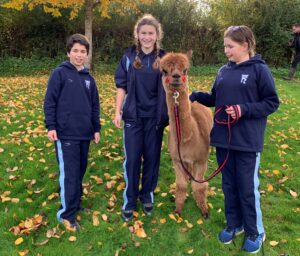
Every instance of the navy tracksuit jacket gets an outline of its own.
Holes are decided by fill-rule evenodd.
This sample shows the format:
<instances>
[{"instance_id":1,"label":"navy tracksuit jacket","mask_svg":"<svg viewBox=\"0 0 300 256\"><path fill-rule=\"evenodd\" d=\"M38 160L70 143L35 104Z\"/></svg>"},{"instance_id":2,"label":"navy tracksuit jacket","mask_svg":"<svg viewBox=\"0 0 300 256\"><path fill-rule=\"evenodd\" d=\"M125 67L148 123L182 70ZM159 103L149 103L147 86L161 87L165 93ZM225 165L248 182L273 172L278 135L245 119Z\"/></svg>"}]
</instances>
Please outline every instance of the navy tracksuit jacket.
<instances>
[{"instance_id":1,"label":"navy tracksuit jacket","mask_svg":"<svg viewBox=\"0 0 300 256\"><path fill-rule=\"evenodd\" d=\"M126 96L122 111L122 117L124 121L124 126L123 135L125 160L123 164L126 186L123 195L124 199L123 210L136 210L137 202L138 197L143 204L154 202L153 193L158 181L161 146L163 135L163 129L168 123L168 118L165 94L161 79L161 73L157 70L153 69L152 65L156 57L154 53L146 54L140 52L139 56L143 65L141 69L136 69L132 66L136 55L136 48L134 46L126 50L117 68L115 75L115 81L117 88L121 88L125 90ZM139 192L139 184L141 169L142 165L142 187ZM163 57L164 51L160 50L159 56Z\"/></svg>"},{"instance_id":2,"label":"navy tracksuit jacket","mask_svg":"<svg viewBox=\"0 0 300 256\"><path fill-rule=\"evenodd\" d=\"M58 220L66 219L72 222L75 221L75 214L80 208L80 200L82 193L82 180L86 170L90 140L94 139L94 133L100 131L100 111L98 91L94 79L89 73L88 69L78 71L70 62L66 61L53 71L49 79L46 93L44 103L45 123L48 131L56 130L59 139L55 143L56 155L60 172L59 180L61 201L61 205L57 214Z\"/></svg>"},{"instance_id":3,"label":"navy tracksuit jacket","mask_svg":"<svg viewBox=\"0 0 300 256\"><path fill-rule=\"evenodd\" d=\"M264 232L260 204L260 200L258 172L260 159L260 153L263 149L264 135L267 120L267 116L276 111L279 105L279 101L271 73L259 54L240 64L230 62L219 70L214 84L210 93L198 92L193 92L190 96L191 101L197 101L209 107L222 108L215 118L226 121L227 115L224 109L226 105L240 105L242 116L236 125L232 126L231 131L231 142L228 148L228 129L226 125L222 125L215 122L211 134L211 145L217 147L217 160L220 166L224 161L229 147L230 152L228 162L222 170L222 186L225 197L225 212L227 224L230 228L236 228L243 225L245 230L249 234L260 234Z\"/></svg>"},{"instance_id":4,"label":"navy tracksuit jacket","mask_svg":"<svg viewBox=\"0 0 300 256\"><path fill-rule=\"evenodd\" d=\"M295 48L295 56L293 61L291 67L296 69L298 64L300 63L300 33L295 33L293 34L294 36L291 47L294 48Z\"/></svg>"}]
</instances>

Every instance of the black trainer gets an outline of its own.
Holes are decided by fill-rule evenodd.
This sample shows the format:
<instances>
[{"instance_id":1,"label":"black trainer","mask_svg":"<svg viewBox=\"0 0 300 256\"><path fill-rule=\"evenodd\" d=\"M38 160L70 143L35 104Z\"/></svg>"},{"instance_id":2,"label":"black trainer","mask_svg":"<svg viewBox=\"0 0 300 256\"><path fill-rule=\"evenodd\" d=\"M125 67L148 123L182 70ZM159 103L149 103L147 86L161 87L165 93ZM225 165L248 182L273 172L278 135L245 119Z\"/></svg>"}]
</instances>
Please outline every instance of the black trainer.
<instances>
[{"instance_id":1,"label":"black trainer","mask_svg":"<svg viewBox=\"0 0 300 256\"><path fill-rule=\"evenodd\" d=\"M146 203L144 204L143 205L143 211L146 215L150 216L152 212L153 208L153 204L151 203Z\"/></svg>"},{"instance_id":2,"label":"black trainer","mask_svg":"<svg viewBox=\"0 0 300 256\"><path fill-rule=\"evenodd\" d=\"M130 221L133 217L133 210L122 210L122 217L125 222L126 222Z\"/></svg>"}]
</instances>

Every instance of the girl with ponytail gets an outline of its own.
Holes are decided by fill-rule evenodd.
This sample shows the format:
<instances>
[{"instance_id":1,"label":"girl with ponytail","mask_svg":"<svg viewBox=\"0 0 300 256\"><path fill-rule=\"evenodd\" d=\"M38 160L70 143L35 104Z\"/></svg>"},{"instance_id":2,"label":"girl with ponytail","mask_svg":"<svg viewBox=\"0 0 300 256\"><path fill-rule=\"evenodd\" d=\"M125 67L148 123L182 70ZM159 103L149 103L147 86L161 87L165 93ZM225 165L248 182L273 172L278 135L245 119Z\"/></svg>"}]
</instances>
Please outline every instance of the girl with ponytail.
<instances>
[{"instance_id":1,"label":"girl with ponytail","mask_svg":"<svg viewBox=\"0 0 300 256\"><path fill-rule=\"evenodd\" d=\"M115 75L115 81L117 89L114 123L117 128L121 128L121 118L124 122L123 129L123 134L124 152L125 158L123 166L126 186L123 194L124 202L122 209L122 217L124 221L128 221L133 218L133 211L137 209L137 204L138 198L141 203L142 209L146 215L151 215L154 202L154 189L156 188L158 179L161 147L164 127L168 124L168 120L167 109L165 99L165 93L162 85L161 76L159 69L159 64L160 58L166 53L160 48L163 35L161 25L156 18L149 14L146 14L139 19L134 27L134 45L126 50L117 68ZM142 170L141 189L139 189L140 176Z\"/></svg>"}]
</instances>

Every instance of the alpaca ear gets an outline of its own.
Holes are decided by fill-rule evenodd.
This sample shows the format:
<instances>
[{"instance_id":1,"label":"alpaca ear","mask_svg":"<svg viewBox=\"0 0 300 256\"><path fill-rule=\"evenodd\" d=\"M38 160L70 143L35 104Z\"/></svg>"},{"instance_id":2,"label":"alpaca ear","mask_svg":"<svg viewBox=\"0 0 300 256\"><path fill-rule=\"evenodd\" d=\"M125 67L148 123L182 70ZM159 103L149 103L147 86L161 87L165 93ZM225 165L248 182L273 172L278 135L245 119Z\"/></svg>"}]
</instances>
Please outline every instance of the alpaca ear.
<instances>
[{"instance_id":1,"label":"alpaca ear","mask_svg":"<svg viewBox=\"0 0 300 256\"><path fill-rule=\"evenodd\" d=\"M191 60L193 53L192 49L191 51L190 49L186 54L188 59Z\"/></svg>"}]
</instances>

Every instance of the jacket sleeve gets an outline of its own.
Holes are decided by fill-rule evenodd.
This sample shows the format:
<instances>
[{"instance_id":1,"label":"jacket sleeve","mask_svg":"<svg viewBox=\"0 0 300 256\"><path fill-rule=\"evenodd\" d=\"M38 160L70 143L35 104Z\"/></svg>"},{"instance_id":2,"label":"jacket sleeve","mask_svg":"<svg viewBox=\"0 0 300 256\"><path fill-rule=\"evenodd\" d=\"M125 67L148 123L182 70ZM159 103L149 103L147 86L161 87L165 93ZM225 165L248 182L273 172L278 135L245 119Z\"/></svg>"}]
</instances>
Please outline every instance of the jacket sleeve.
<instances>
[{"instance_id":1,"label":"jacket sleeve","mask_svg":"<svg viewBox=\"0 0 300 256\"><path fill-rule=\"evenodd\" d=\"M62 83L62 79L61 74L58 69L55 69L52 73L48 81L48 83L46 92L44 100L44 104L45 124L48 131L55 130L56 130L56 112L57 102L60 94Z\"/></svg>"},{"instance_id":2,"label":"jacket sleeve","mask_svg":"<svg viewBox=\"0 0 300 256\"><path fill-rule=\"evenodd\" d=\"M93 87L94 89L92 95L92 123L94 128L94 132L99 132L101 128L100 121L100 103L98 90L94 79L92 79L94 85Z\"/></svg>"},{"instance_id":3,"label":"jacket sleeve","mask_svg":"<svg viewBox=\"0 0 300 256\"><path fill-rule=\"evenodd\" d=\"M258 92L260 99L258 102L254 102L242 104L240 104L241 109L242 113L242 116L249 118L262 118L266 117L272 113L276 111L279 106L279 99L275 88L275 84L271 73L269 69L265 65L261 65L259 71L257 71L258 75Z\"/></svg>"},{"instance_id":4,"label":"jacket sleeve","mask_svg":"<svg viewBox=\"0 0 300 256\"><path fill-rule=\"evenodd\" d=\"M190 96L190 100L193 102L196 101L208 107L213 107L215 106L216 96L216 92L215 87L216 81L215 81L210 93L206 92L198 92L194 91Z\"/></svg>"},{"instance_id":5,"label":"jacket sleeve","mask_svg":"<svg viewBox=\"0 0 300 256\"><path fill-rule=\"evenodd\" d=\"M125 55L124 55L121 60L119 64L115 73L115 83L117 88L121 88L125 90L127 93L127 74L130 63L129 58Z\"/></svg>"}]
</instances>

